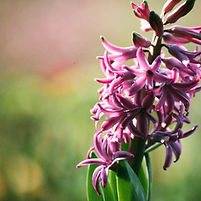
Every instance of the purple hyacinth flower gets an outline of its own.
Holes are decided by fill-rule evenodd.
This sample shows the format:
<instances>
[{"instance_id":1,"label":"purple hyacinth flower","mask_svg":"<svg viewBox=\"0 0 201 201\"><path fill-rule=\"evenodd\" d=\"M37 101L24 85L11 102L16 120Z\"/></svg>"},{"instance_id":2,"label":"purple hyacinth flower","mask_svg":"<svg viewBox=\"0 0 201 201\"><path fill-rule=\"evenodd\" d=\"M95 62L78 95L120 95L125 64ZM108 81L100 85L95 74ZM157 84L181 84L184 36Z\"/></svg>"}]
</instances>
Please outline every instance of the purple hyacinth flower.
<instances>
[{"instance_id":1,"label":"purple hyacinth flower","mask_svg":"<svg viewBox=\"0 0 201 201\"><path fill-rule=\"evenodd\" d=\"M164 161L163 169L166 170L171 166L172 162L173 154L175 155L175 159L174 162L176 162L179 160L182 150L180 139L187 137L193 134L197 128L197 125L190 130L184 133L183 133L181 129L177 129L177 133L173 133L166 131L167 132L162 131L158 131L152 134L151 139L152 141L161 143L165 146L166 152L165 163Z\"/></svg>"},{"instance_id":2,"label":"purple hyacinth flower","mask_svg":"<svg viewBox=\"0 0 201 201\"><path fill-rule=\"evenodd\" d=\"M132 85L129 90L129 96L132 96L142 89L145 85L149 89L153 88L153 83L154 81L162 83L168 83L172 80L166 76L158 72L159 68L161 64L161 60L160 56L157 57L154 62L150 65L148 62L144 52L142 49L143 48L139 48L137 52L137 54L138 68L133 68L126 66L124 66L124 70L125 69L136 75L135 81Z\"/></svg>"},{"instance_id":3,"label":"purple hyacinth flower","mask_svg":"<svg viewBox=\"0 0 201 201\"><path fill-rule=\"evenodd\" d=\"M199 80L198 78L194 79L195 80L179 83L172 83L163 85L159 90L158 93L159 100L155 108L157 110L161 109L160 108L165 106L166 111L168 114L172 112L174 108L176 103L181 101L184 105L185 106L185 110L188 112L190 104L190 98L188 94L199 82Z\"/></svg>"},{"instance_id":4,"label":"purple hyacinth flower","mask_svg":"<svg viewBox=\"0 0 201 201\"><path fill-rule=\"evenodd\" d=\"M187 137L193 134L197 128L199 126L194 126L193 128L188 131L184 133L183 133L181 129L179 131L178 129L178 134L176 138L173 134L173 136L170 135L168 140L168 138L161 142L165 145L166 151L166 156L164 166L163 165L164 170L168 170L166 169L169 168L172 162L172 157L173 153L175 155L175 159L174 162L177 162L179 160L182 150L180 139Z\"/></svg>"},{"instance_id":5,"label":"purple hyacinth flower","mask_svg":"<svg viewBox=\"0 0 201 201\"><path fill-rule=\"evenodd\" d=\"M111 136L107 137L109 136L102 137L101 133L99 132L94 135L94 149L99 157L100 158L90 158L83 161L79 163L76 167L78 168L82 166L95 164L99 165L94 171L92 178L92 184L98 195L100 195L99 184L100 179L102 187L106 187L107 181L109 170L114 164L121 160L125 160L129 158L129 157L133 157L133 154L130 153L125 151L121 151L120 148L120 144L118 140L119 139L115 139Z\"/></svg>"},{"instance_id":6,"label":"purple hyacinth flower","mask_svg":"<svg viewBox=\"0 0 201 201\"><path fill-rule=\"evenodd\" d=\"M119 128L123 129L122 130L126 128L128 124L130 124L135 117L140 113L141 109L141 107L136 105L132 101L127 98L126 98L119 94L114 94L114 95L109 97L109 98L104 100L104 102L100 103L98 103L98 106L103 114L109 115L109 119L108 117L101 125L101 130L103 131L108 130L113 127L116 126L115 130L117 130Z\"/></svg>"}]
</instances>

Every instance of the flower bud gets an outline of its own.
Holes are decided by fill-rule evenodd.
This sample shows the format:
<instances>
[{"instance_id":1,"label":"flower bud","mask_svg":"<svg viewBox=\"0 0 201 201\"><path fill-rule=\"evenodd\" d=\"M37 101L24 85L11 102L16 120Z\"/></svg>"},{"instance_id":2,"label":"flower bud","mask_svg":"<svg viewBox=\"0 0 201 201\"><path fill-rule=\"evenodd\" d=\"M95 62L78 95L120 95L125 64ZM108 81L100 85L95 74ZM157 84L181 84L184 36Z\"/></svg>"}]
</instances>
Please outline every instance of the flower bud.
<instances>
[{"instance_id":1,"label":"flower bud","mask_svg":"<svg viewBox=\"0 0 201 201\"><path fill-rule=\"evenodd\" d=\"M166 30L165 31L170 33L174 35L175 37L179 37L184 38L189 40L190 43L190 41L194 42L192 40L193 38L199 40L201 40L201 27L186 27L177 25L175 26L174 26Z\"/></svg>"},{"instance_id":2,"label":"flower bud","mask_svg":"<svg viewBox=\"0 0 201 201\"><path fill-rule=\"evenodd\" d=\"M136 17L138 17L147 21L149 20L150 11L148 5L147 1L143 1L140 6L138 6L134 3L132 1L131 5L134 10L134 15L135 13Z\"/></svg>"},{"instance_id":3,"label":"flower bud","mask_svg":"<svg viewBox=\"0 0 201 201\"><path fill-rule=\"evenodd\" d=\"M133 37L133 43L135 47L142 47L147 48L151 46L151 42L147 39L140 35L140 34L134 32L132 33Z\"/></svg>"},{"instance_id":4,"label":"flower bud","mask_svg":"<svg viewBox=\"0 0 201 201\"><path fill-rule=\"evenodd\" d=\"M165 24L165 25L170 23L174 23L179 19L189 13L192 9L195 3L195 0L188 0L182 4L176 9L168 16L166 21Z\"/></svg>"},{"instance_id":5,"label":"flower bud","mask_svg":"<svg viewBox=\"0 0 201 201\"><path fill-rule=\"evenodd\" d=\"M162 37L163 31L163 23L160 17L153 11L150 12L149 22L153 30L155 31L156 35L160 37L161 35Z\"/></svg>"},{"instance_id":6,"label":"flower bud","mask_svg":"<svg viewBox=\"0 0 201 201\"><path fill-rule=\"evenodd\" d=\"M181 0L168 0L165 4L162 11L164 14L164 15L172 10Z\"/></svg>"}]
</instances>

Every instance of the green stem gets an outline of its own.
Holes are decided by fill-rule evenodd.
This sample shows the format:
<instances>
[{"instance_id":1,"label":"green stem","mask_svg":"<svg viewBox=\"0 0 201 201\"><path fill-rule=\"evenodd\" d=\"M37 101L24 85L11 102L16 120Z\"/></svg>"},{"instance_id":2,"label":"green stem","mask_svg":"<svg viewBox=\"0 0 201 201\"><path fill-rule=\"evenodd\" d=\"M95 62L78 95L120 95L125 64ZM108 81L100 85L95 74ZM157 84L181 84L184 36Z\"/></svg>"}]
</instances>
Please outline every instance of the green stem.
<instances>
[{"instance_id":1,"label":"green stem","mask_svg":"<svg viewBox=\"0 0 201 201\"><path fill-rule=\"evenodd\" d=\"M137 175L139 175L139 172L141 165L144 154L145 146L145 142L146 140L141 138L135 137L136 138L132 139L130 150L133 150L134 158L131 160L129 162L131 166L136 174Z\"/></svg>"},{"instance_id":2,"label":"green stem","mask_svg":"<svg viewBox=\"0 0 201 201\"><path fill-rule=\"evenodd\" d=\"M134 157L130 162L130 164L137 176L139 173L141 165L143 158L146 145L145 146L146 139L137 137L135 136L132 140L130 148L130 153L131 151L134 155ZM144 113L143 109L137 118L137 126L138 130L140 130L143 134L144 132L144 136L147 136L148 132L149 123L147 119L146 120L145 111Z\"/></svg>"},{"instance_id":3,"label":"green stem","mask_svg":"<svg viewBox=\"0 0 201 201\"><path fill-rule=\"evenodd\" d=\"M156 57L160 55L162 46L161 47L162 37L158 37L154 35L153 40L153 42L151 42L155 45L152 47L152 49L148 57L148 60L151 65L153 62L156 58Z\"/></svg>"}]
</instances>

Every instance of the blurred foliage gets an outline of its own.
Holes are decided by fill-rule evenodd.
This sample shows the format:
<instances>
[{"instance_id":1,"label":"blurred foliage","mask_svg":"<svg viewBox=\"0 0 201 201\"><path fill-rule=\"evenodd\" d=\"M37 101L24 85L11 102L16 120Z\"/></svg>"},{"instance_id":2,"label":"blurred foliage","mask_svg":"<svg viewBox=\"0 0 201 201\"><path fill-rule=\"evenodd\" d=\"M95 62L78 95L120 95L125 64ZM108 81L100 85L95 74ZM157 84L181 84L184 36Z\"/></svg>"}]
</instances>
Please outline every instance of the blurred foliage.
<instances>
[{"instance_id":1,"label":"blurred foliage","mask_svg":"<svg viewBox=\"0 0 201 201\"><path fill-rule=\"evenodd\" d=\"M52 80L48 81L38 76L24 73L19 71L15 72L1 72L0 89L0 135L1 139L0 144L0 196L1 200L15 201L22 200L62 200L75 201L83 200L81 194L85 194L85 176L84 169L78 170L75 169L76 164L85 157L85 152L92 142L90 131L92 132L92 123L89 118L89 109L94 99L89 92L90 86L85 86L83 89L76 92L70 92L69 86L71 81L69 79L66 89L66 94L58 89L55 92L52 86L58 81Z\"/></svg>"}]
</instances>

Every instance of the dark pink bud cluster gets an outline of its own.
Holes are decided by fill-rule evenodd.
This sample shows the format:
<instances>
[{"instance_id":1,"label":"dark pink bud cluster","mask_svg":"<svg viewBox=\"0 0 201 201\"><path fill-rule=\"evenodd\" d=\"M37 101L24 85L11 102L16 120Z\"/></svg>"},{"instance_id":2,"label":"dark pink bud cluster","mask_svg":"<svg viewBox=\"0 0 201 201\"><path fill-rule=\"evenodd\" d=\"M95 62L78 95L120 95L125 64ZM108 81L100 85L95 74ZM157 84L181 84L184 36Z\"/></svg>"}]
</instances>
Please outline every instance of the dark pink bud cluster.
<instances>
[{"instance_id":1,"label":"dark pink bud cluster","mask_svg":"<svg viewBox=\"0 0 201 201\"><path fill-rule=\"evenodd\" d=\"M186 132L182 131L184 123L190 123L188 117L191 99L201 88L199 84L201 77L201 52L198 47L193 51L189 51L182 45L189 42L201 44L201 28L197 27L189 28L176 25L170 28L165 29L166 24L173 23L188 13L192 8L195 1L191 0L187 0L165 18L166 13L170 12L182 0L168 0L164 6L161 14L162 18L157 14L149 9L147 2L145 0L139 7L134 3L131 4L136 16L149 23L149 30L153 30L155 35L154 41L150 41L134 31L132 39L133 45L129 47L119 47L109 42L103 36L101 39L102 44L105 49L104 55L97 57L100 61L100 65L105 77L95 80L103 85L99 90L100 98L91 111L93 115L91 119L95 121L95 126L96 132L94 138L94 144L87 155L87 159L77 165L79 167L84 165L95 164L101 165L94 170L93 179L93 185L98 194L100 194L98 186L100 180L104 188L107 182L108 170L116 163L120 160L136 157L133 155L135 147L131 146L129 150L125 151L121 151L122 143L131 143L132 139L139 138L144 139L146 144L146 152L157 143L165 144L166 152L166 157L164 165L165 170L170 167L172 160L172 155L175 154L175 163L181 155L181 144L180 140L191 135L196 130L197 126ZM90 158L90 153L93 149L99 158ZM162 53L162 48L166 48L170 54ZM177 125L172 129L173 124ZM129 66L127 61L131 61Z\"/></svg>"}]
</instances>

